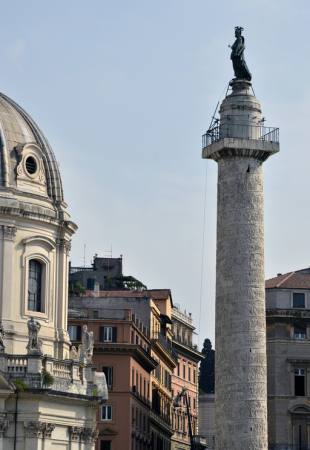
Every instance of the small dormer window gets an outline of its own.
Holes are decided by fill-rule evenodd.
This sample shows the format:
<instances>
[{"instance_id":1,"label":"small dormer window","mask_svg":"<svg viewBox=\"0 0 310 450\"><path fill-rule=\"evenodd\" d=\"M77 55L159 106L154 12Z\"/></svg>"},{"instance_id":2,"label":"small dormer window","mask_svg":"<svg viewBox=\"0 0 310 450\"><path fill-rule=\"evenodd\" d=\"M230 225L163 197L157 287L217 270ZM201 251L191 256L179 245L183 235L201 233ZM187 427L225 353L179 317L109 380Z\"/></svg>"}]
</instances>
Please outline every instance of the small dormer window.
<instances>
[{"instance_id":1,"label":"small dormer window","mask_svg":"<svg viewBox=\"0 0 310 450\"><path fill-rule=\"evenodd\" d=\"M42 285L43 265L41 262L35 259L31 259L29 262L28 288L28 310L31 311L42 312Z\"/></svg>"},{"instance_id":2,"label":"small dormer window","mask_svg":"<svg viewBox=\"0 0 310 450\"><path fill-rule=\"evenodd\" d=\"M37 172L37 163L36 159L32 156L28 156L26 159L25 163L26 169L28 173L28 174L33 175Z\"/></svg>"}]
</instances>

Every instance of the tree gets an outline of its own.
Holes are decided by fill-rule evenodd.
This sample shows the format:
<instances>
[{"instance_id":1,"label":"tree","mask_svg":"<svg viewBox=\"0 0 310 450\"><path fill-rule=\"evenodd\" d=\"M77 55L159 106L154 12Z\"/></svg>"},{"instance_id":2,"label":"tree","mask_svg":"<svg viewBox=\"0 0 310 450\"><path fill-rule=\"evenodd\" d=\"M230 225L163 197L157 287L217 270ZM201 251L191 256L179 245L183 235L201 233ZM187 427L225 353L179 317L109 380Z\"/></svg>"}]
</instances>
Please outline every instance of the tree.
<instances>
[{"instance_id":1,"label":"tree","mask_svg":"<svg viewBox=\"0 0 310 450\"><path fill-rule=\"evenodd\" d=\"M212 342L208 339L204 340L203 348L201 352L204 356L204 358L201 362L200 366L199 381L199 389L206 393L214 393L215 389L215 352L212 348Z\"/></svg>"}]
</instances>

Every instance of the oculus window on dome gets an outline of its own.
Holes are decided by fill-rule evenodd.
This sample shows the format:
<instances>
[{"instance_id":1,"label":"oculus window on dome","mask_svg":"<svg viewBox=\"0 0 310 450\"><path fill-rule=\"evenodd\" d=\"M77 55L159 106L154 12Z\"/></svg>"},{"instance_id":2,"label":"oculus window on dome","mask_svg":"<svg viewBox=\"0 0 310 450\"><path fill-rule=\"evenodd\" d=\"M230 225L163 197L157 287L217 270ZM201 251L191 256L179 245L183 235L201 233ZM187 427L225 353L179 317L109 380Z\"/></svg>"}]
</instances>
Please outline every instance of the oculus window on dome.
<instances>
[{"instance_id":1,"label":"oculus window on dome","mask_svg":"<svg viewBox=\"0 0 310 450\"><path fill-rule=\"evenodd\" d=\"M26 170L30 175L34 175L37 171L38 166L36 160L33 156L28 156L25 162Z\"/></svg>"},{"instance_id":2,"label":"oculus window on dome","mask_svg":"<svg viewBox=\"0 0 310 450\"><path fill-rule=\"evenodd\" d=\"M39 261L35 259L31 259L29 262L28 286L28 311L42 312L42 286L43 268L43 264Z\"/></svg>"}]
</instances>

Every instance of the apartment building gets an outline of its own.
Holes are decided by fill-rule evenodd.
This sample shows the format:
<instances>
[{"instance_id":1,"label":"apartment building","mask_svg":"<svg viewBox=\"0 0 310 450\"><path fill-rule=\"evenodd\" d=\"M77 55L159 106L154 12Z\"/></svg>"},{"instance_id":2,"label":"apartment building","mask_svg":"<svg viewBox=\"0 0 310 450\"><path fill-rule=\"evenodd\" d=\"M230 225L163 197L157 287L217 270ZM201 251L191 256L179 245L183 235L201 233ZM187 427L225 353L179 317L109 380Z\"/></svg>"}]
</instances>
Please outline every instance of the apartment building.
<instances>
[{"instance_id":1,"label":"apartment building","mask_svg":"<svg viewBox=\"0 0 310 450\"><path fill-rule=\"evenodd\" d=\"M127 290L90 292L86 291L82 296L69 298L69 334L74 345L79 346L82 325L87 324L89 329L93 331L95 340L93 361L97 369L105 372L109 387L109 402L102 407L98 416L98 424L99 436L97 450L170 450L172 432L171 423L171 412L172 398L171 383L172 373L177 364L172 347L171 311L173 306L170 290L132 291Z\"/></svg>"},{"instance_id":2,"label":"apartment building","mask_svg":"<svg viewBox=\"0 0 310 450\"><path fill-rule=\"evenodd\" d=\"M266 309L267 331L268 399L269 450L308 450L310 446L310 268L283 274L279 274L275 277L266 281Z\"/></svg>"},{"instance_id":3,"label":"apartment building","mask_svg":"<svg viewBox=\"0 0 310 450\"><path fill-rule=\"evenodd\" d=\"M177 356L177 364L172 376L172 390L174 398L183 391L182 390L186 389L185 395L182 397L180 406L173 408L172 415L172 427L174 431L172 438L172 450L189 450L191 446L189 428L189 420L190 420L193 436L198 435L198 365L202 357L196 346L193 342L194 329L193 320L190 313L183 312L179 307L174 306L172 312L173 338L173 347L174 351ZM186 400L188 404L190 412L189 418L187 411Z\"/></svg>"}]
</instances>

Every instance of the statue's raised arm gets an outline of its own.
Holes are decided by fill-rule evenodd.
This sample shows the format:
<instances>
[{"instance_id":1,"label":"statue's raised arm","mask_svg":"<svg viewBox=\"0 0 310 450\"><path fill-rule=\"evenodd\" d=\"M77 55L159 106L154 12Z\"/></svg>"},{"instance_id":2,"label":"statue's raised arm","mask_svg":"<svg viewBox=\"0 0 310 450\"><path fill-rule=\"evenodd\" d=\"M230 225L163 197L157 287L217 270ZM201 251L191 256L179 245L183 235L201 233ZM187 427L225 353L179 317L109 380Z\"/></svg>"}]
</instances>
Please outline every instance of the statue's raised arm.
<instances>
[{"instance_id":1,"label":"statue's raised arm","mask_svg":"<svg viewBox=\"0 0 310 450\"><path fill-rule=\"evenodd\" d=\"M244 58L245 40L242 35L243 27L235 27L235 35L236 39L231 48L232 49L231 54L231 58L236 79L241 79L251 81L252 76L248 68Z\"/></svg>"}]
</instances>

